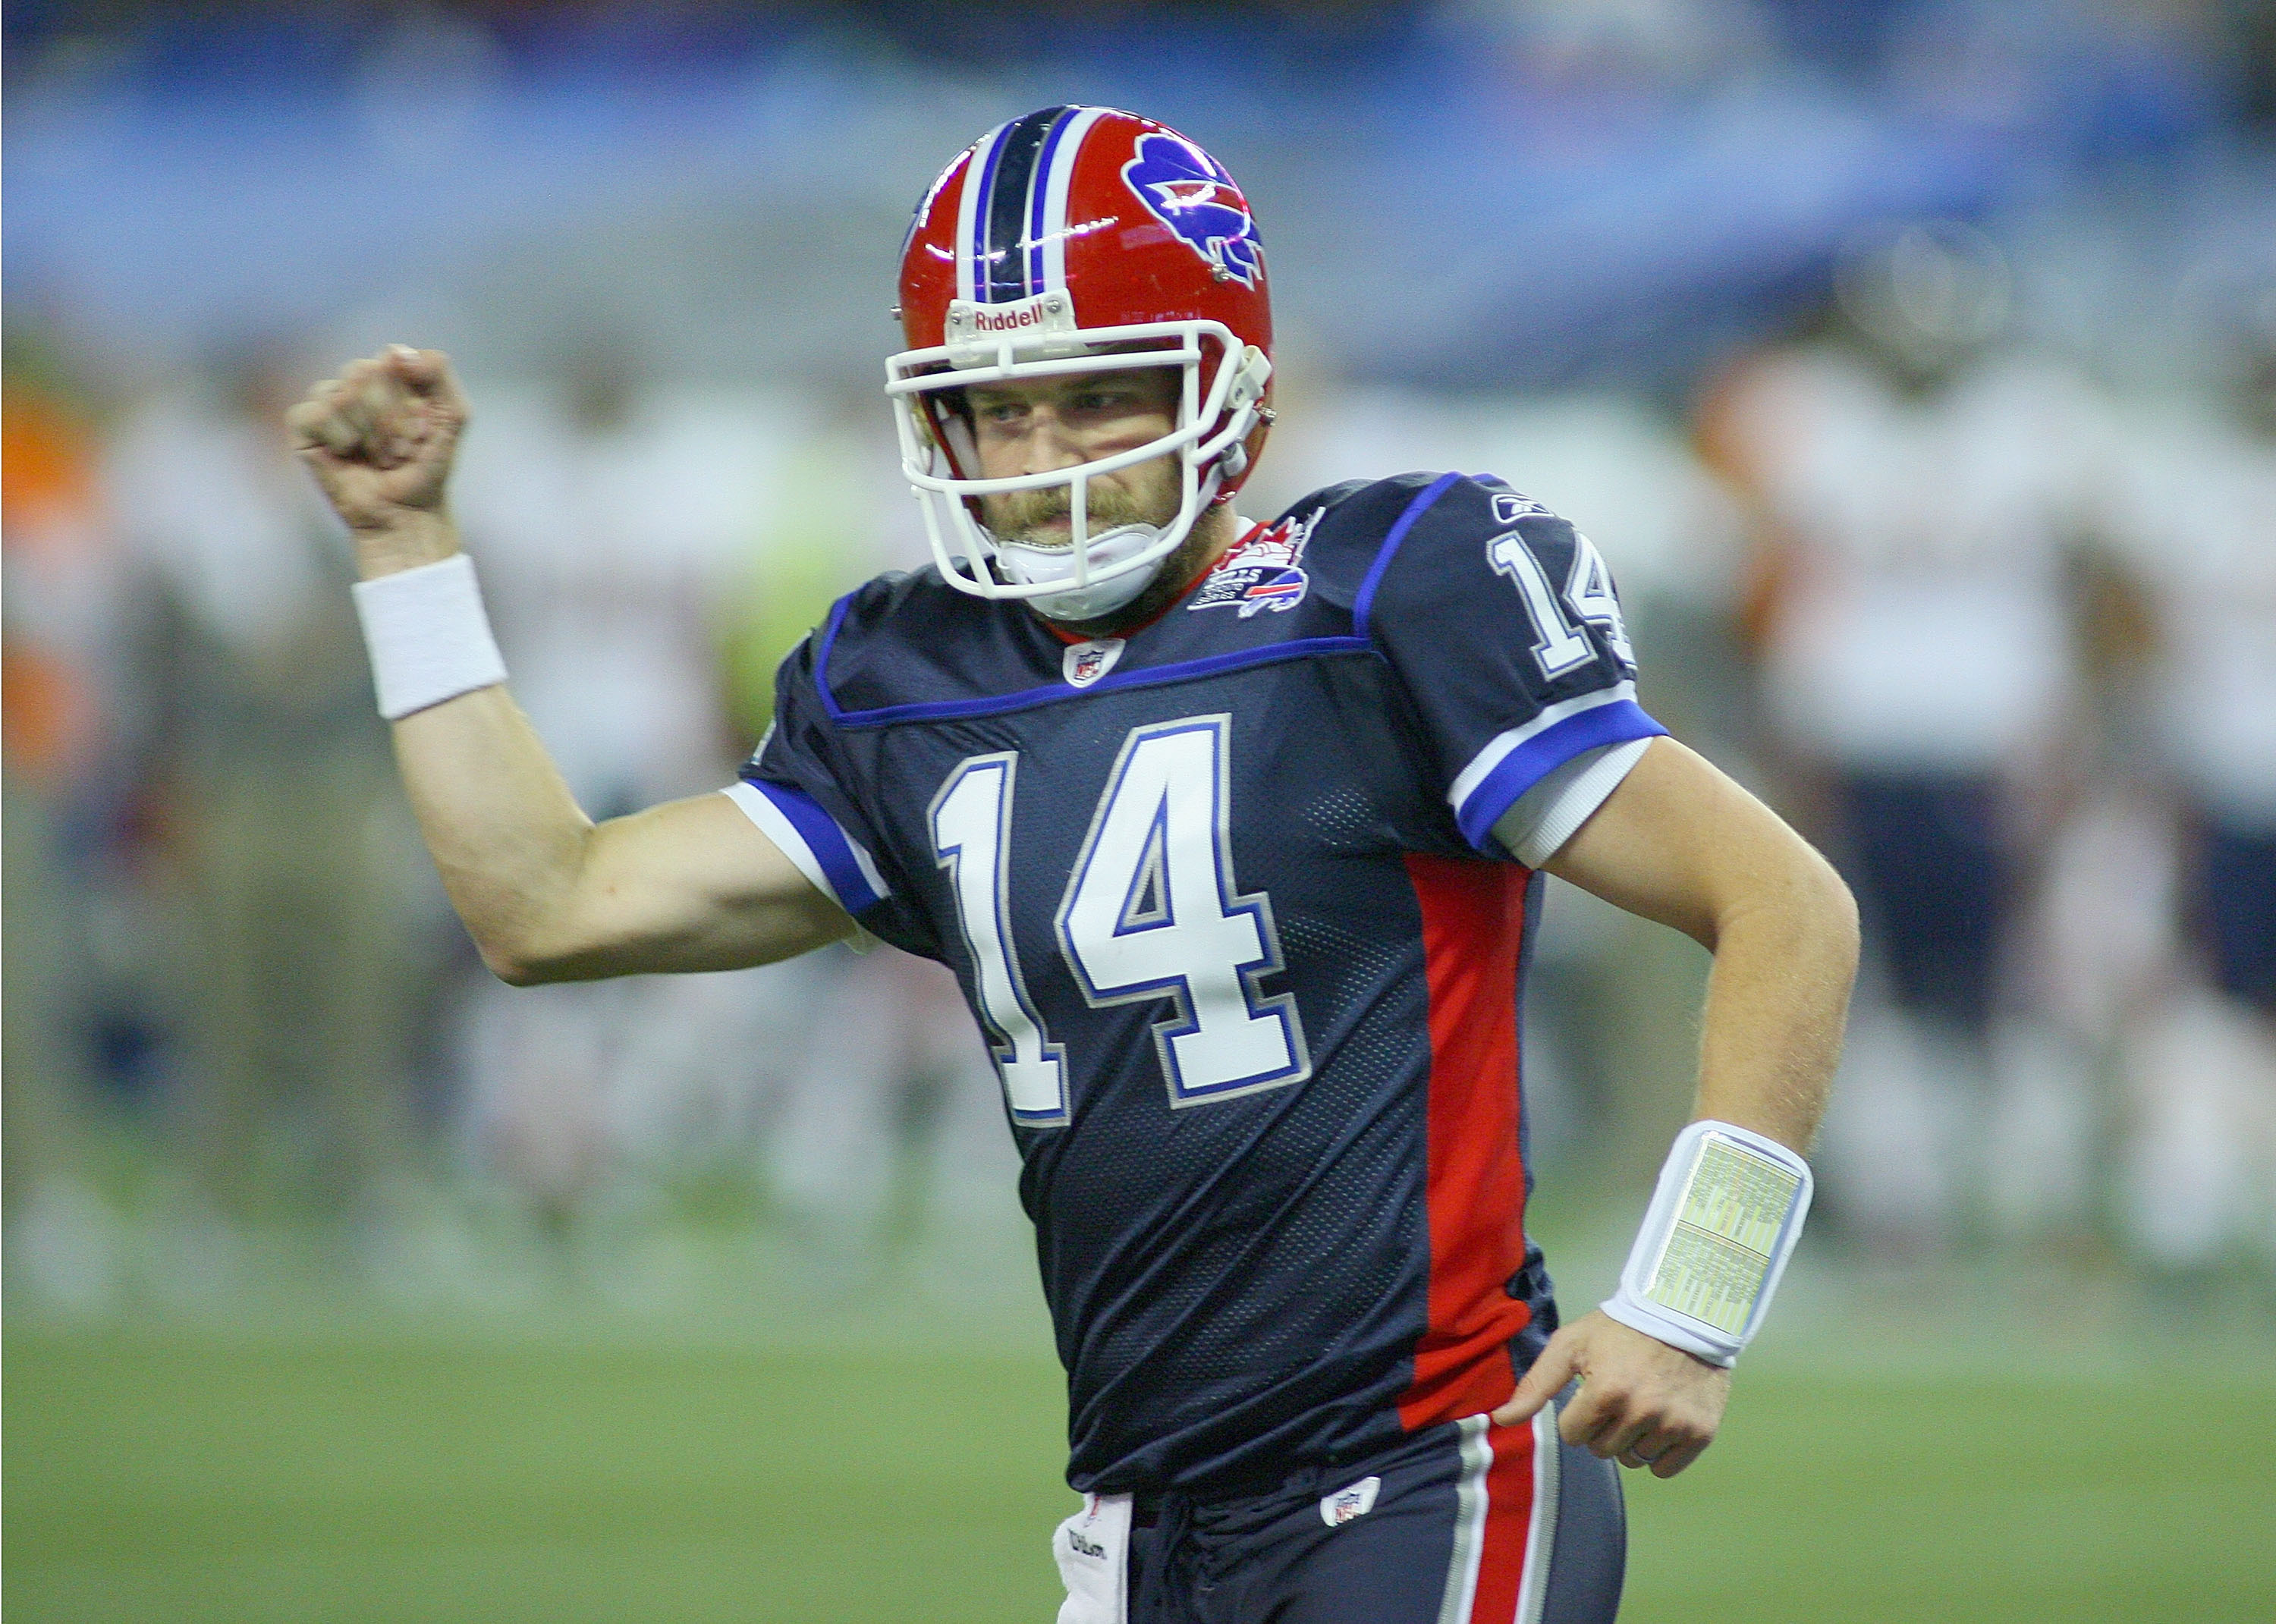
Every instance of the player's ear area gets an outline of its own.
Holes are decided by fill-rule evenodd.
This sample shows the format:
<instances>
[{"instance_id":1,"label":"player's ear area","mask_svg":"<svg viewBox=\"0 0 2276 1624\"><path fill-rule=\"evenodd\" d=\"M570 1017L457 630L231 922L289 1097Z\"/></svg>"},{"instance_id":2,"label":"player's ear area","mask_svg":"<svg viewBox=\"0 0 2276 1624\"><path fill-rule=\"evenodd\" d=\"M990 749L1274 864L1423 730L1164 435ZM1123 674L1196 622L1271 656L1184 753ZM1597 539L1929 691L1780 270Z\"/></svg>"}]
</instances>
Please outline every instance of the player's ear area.
<instances>
[{"instance_id":1,"label":"player's ear area","mask_svg":"<svg viewBox=\"0 0 2276 1624\"><path fill-rule=\"evenodd\" d=\"M975 453L976 439L971 406L963 388L937 391L919 398L910 416L915 433L925 447L945 456L960 474Z\"/></svg>"},{"instance_id":2,"label":"player's ear area","mask_svg":"<svg viewBox=\"0 0 2276 1624\"><path fill-rule=\"evenodd\" d=\"M929 391L929 397L937 413L956 419L968 430L974 424L974 410L967 390L960 386Z\"/></svg>"},{"instance_id":3,"label":"player's ear area","mask_svg":"<svg viewBox=\"0 0 2276 1624\"><path fill-rule=\"evenodd\" d=\"M1226 454L1226 477L1235 490L1254 469L1263 451L1277 420L1277 414L1271 405L1271 389L1268 381L1252 429L1239 444L1237 456L1230 450Z\"/></svg>"}]
</instances>

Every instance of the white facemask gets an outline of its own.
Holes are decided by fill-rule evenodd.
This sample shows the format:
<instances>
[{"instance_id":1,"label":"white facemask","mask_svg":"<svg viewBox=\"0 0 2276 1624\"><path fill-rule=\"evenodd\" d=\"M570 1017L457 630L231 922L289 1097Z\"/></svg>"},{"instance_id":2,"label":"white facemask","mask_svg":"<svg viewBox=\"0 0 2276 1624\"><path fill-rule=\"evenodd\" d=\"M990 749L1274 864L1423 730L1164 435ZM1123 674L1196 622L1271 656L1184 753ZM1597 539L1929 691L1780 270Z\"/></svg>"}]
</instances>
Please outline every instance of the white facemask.
<instances>
[{"instance_id":1,"label":"white facemask","mask_svg":"<svg viewBox=\"0 0 2276 1624\"><path fill-rule=\"evenodd\" d=\"M1097 349L1096 355L1063 353L1041 345L1032 355L1008 339L969 354L952 344L902 353L887 363L905 473L917 496L943 581L958 591L989 599L1023 599L1053 619L1081 621L1112 613L1138 597L1214 502L1223 483L1246 470L1245 440L1258 422L1271 362L1261 349L1242 343L1218 322L1185 320L1084 330L1072 336ZM976 453L961 425L929 417L922 398L929 391L1062 374L1089 359L1104 370L1177 365L1186 377L1176 427L1150 443L1051 474L991 479L966 477L956 469L975 466ZM1063 485L1074 491L1087 480L1157 458L1174 459L1179 476L1179 508L1162 526L1123 525L1085 537L1090 582L1054 591L1075 574L1074 549L1005 541L987 530L974 510L988 497ZM1218 345L1226 359L1204 379L1205 340ZM939 436L966 434L955 458ZM1120 563L1127 571L1103 582L1097 575Z\"/></svg>"}]
</instances>

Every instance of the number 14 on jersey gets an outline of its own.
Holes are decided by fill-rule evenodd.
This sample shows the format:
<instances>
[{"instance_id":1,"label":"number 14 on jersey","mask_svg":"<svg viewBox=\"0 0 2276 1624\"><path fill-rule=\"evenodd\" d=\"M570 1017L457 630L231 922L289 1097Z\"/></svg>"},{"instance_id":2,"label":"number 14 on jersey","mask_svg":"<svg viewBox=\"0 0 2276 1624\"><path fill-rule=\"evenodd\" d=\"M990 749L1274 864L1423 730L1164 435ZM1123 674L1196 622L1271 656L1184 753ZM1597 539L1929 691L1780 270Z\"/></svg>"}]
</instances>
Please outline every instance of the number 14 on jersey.
<instances>
[{"instance_id":1,"label":"number 14 on jersey","mask_svg":"<svg viewBox=\"0 0 2276 1624\"><path fill-rule=\"evenodd\" d=\"M1551 680L1595 658L1596 649L1573 622L1597 626L1622 664L1634 667L1635 656L1607 565L1589 538L1575 532L1574 556L1560 603L1540 563L1520 532L1510 531L1488 543L1488 558L1496 571L1510 579L1518 590L1536 636L1533 652L1544 679Z\"/></svg>"},{"instance_id":2,"label":"number 14 on jersey","mask_svg":"<svg viewBox=\"0 0 2276 1624\"><path fill-rule=\"evenodd\" d=\"M1283 968L1269 896L1240 893L1233 876L1229 833L1229 717L1219 714L1141 726L1128 733L1102 793L1056 915L1056 941L1069 973L1090 1008L1168 1000L1173 1013L1153 1028L1156 1052L1172 1106L1180 1107L1301 1081L1310 1071L1301 1024L1291 995L1261 996L1256 983ZM1014 1119L1025 1126L1054 1126L1068 1119L1067 1053L1046 1031L1012 947L1009 879L1018 752L968 757L951 773L931 806L930 825L937 861L949 872L980 1007Z\"/></svg>"}]
</instances>

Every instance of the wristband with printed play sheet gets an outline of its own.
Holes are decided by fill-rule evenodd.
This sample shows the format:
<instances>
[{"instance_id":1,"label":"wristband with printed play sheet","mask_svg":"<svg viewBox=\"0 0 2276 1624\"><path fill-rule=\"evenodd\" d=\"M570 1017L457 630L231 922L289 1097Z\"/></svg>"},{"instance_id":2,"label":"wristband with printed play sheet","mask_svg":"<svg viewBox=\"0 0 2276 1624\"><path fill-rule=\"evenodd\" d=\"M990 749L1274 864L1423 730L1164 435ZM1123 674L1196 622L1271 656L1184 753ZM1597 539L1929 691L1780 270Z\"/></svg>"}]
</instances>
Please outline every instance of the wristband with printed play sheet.
<instances>
[{"instance_id":1,"label":"wristband with printed play sheet","mask_svg":"<svg viewBox=\"0 0 2276 1624\"><path fill-rule=\"evenodd\" d=\"M1601 1306L1609 1317L1712 1363L1730 1367L1757 1329L1801 1233L1814 1188L1810 1169L1798 1154L1776 1141L1728 1123L1702 1119L1679 1134L1663 1169L1649 1212L1627 1259L1617 1294Z\"/></svg>"}]
</instances>

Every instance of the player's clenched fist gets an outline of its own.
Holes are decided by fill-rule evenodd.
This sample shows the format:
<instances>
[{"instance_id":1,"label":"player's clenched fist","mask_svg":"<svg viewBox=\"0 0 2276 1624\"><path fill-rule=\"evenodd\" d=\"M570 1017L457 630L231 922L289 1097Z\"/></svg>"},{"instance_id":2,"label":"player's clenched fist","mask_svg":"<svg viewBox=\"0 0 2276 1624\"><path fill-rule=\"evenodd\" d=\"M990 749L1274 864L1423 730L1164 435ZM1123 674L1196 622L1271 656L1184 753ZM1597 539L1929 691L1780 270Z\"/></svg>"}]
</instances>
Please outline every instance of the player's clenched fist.
<instances>
[{"instance_id":1,"label":"player's clenched fist","mask_svg":"<svg viewBox=\"0 0 2276 1624\"><path fill-rule=\"evenodd\" d=\"M328 498L368 552L373 545L408 545L434 557L451 550L443 502L455 447L469 411L444 353L397 345L379 355L351 362L338 377L320 382L286 416L295 449L314 472ZM393 564L421 561L408 557Z\"/></svg>"}]
</instances>

